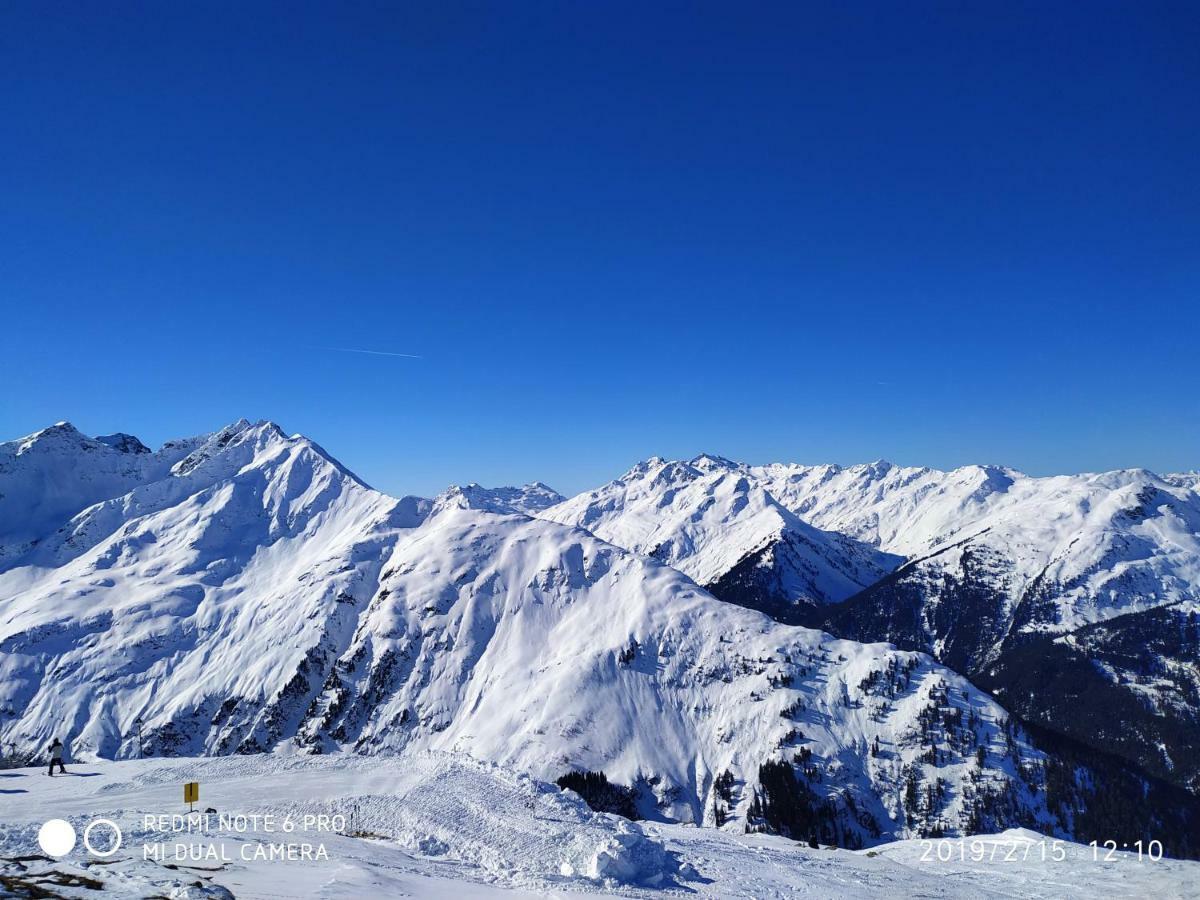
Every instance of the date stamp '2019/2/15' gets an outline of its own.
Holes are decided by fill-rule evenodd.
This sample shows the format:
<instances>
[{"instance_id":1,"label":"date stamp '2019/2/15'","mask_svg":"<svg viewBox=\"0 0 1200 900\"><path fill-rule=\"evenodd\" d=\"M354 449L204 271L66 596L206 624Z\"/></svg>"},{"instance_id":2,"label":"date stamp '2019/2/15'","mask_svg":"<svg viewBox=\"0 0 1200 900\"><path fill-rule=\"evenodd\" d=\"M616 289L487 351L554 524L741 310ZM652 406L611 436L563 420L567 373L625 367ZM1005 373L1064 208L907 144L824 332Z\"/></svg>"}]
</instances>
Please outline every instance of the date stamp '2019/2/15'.
<instances>
[{"instance_id":1,"label":"date stamp '2019/2/15'","mask_svg":"<svg viewBox=\"0 0 1200 900\"><path fill-rule=\"evenodd\" d=\"M1062 840L986 839L959 838L922 841L920 861L926 863L979 862L1011 863L1032 862L1065 862L1068 858L1098 862L1116 862L1124 860L1160 861L1164 854L1162 842L1155 839L1146 841L1120 842L1114 840L1092 841L1085 847L1079 847ZM1075 851L1069 854L1068 846L1074 847Z\"/></svg>"}]
</instances>

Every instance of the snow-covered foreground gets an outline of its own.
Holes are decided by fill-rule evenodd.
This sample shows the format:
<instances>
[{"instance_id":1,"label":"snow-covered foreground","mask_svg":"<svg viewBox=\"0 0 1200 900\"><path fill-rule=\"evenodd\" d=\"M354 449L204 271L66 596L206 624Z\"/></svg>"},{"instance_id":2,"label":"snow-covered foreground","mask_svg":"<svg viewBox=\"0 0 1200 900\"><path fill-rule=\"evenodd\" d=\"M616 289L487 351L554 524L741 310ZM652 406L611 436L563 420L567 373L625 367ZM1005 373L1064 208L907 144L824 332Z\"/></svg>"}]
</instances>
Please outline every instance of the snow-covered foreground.
<instances>
[{"instance_id":1,"label":"snow-covered foreground","mask_svg":"<svg viewBox=\"0 0 1200 900\"><path fill-rule=\"evenodd\" d=\"M1200 897L1200 862L1140 861L1132 854L1116 854L1111 861L1094 862L1092 848L1061 843L1066 859L1055 861L1051 841L1031 832L1011 831L972 843L904 841L861 852L807 848L782 839L683 826L634 823L590 811L576 796L504 769L460 756L426 753L395 757L269 755L79 764L52 780L40 769L0 771L0 896L135 897L353 897L492 898L584 895L738 897ZM56 862L40 852L36 833L48 818L66 818L80 834L98 816L119 824L124 843L108 860L90 856L81 845ZM184 819L183 783L200 782L200 810L216 810L211 815ZM100 824L92 833L92 846L103 852L111 846L112 829ZM161 859L147 859L148 849L159 849ZM31 883L50 893L29 891Z\"/></svg>"}]
</instances>

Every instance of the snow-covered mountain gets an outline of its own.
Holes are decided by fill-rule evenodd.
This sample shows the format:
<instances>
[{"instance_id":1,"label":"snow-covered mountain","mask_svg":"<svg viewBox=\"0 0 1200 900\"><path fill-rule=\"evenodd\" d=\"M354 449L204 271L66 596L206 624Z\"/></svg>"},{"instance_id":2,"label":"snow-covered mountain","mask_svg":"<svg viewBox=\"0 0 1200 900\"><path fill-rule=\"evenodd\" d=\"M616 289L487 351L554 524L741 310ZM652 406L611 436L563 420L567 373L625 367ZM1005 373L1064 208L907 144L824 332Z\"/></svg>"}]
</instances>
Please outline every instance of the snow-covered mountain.
<instances>
[{"instance_id":1,"label":"snow-covered mountain","mask_svg":"<svg viewBox=\"0 0 1200 900\"><path fill-rule=\"evenodd\" d=\"M878 465L848 467L766 466L753 469L764 485L795 512L826 528L837 528L912 558L910 563L827 614L819 623L845 636L866 640L884 639L927 651L1004 698L1020 715L1106 751L1119 753L1155 774L1192 788L1200 787L1200 665L1200 498L1189 476L1161 477L1142 469L1036 479L1005 468L969 467L949 472Z\"/></svg>"},{"instance_id":2,"label":"snow-covered mountain","mask_svg":"<svg viewBox=\"0 0 1200 900\"><path fill-rule=\"evenodd\" d=\"M1105 750L1116 751L1158 775L1188 786L1200 785L1200 758L1190 750L1200 738L1200 631L1195 624L1200 592L1200 502L1194 475L1157 476L1145 470L1037 478L994 466L970 466L948 472L878 463L853 466L745 465L710 456L685 464L651 460L630 474L682 471L687 482L736 483L744 496L757 495L822 531L910 558L906 564L834 606L787 608L795 589L762 576L764 567L757 557L724 579L701 576L718 597L743 603L749 579L754 606L784 620L819 626L860 641L887 640L928 652L1007 699L1022 715ZM590 528L617 544L652 553L658 531L692 533L703 522L702 540L683 547L700 561L715 558L708 546L743 548L740 530L750 504L719 506L703 493L680 491L666 478L636 478L637 492L623 488L626 477L543 513Z\"/></svg>"},{"instance_id":3,"label":"snow-covered mountain","mask_svg":"<svg viewBox=\"0 0 1200 900\"><path fill-rule=\"evenodd\" d=\"M12 709L4 737L35 747L67 733L77 751L106 756L263 751L298 735L306 746L326 751L342 746L369 751L450 746L552 778L574 769L599 771L635 789L646 812L700 823L767 816L759 767L798 758L815 783L810 814L841 841L874 840L938 821L957 829L986 816L998 826L1026 820L1053 827L1049 813L1019 775L1043 764L1037 750L1005 733L1003 711L968 683L925 657L830 639L818 632L776 625L761 615L719 602L679 572L566 525L449 503L393 499L370 489L311 442L268 424L240 422L214 434L168 468L124 493L85 507L1 577L0 708ZM925 808L903 809L903 790L940 783L947 785ZM930 728L947 742L936 761L924 761Z\"/></svg>"},{"instance_id":4,"label":"snow-covered mountain","mask_svg":"<svg viewBox=\"0 0 1200 900\"><path fill-rule=\"evenodd\" d=\"M0 445L0 571L13 565L41 539L55 531L75 513L93 503L119 496L146 482L163 477L174 464L194 450L203 439L199 438L166 443L157 453L150 453L139 441L124 434L90 439L64 421L31 435Z\"/></svg>"},{"instance_id":5,"label":"snow-covered mountain","mask_svg":"<svg viewBox=\"0 0 1200 900\"><path fill-rule=\"evenodd\" d=\"M437 509L448 507L467 508L499 513L512 513L528 515L536 515L548 508L562 502L565 498L548 486L540 482L535 482L519 487L485 488L473 482L464 486L455 485L449 488L433 500L433 507Z\"/></svg>"},{"instance_id":6,"label":"snow-covered mountain","mask_svg":"<svg viewBox=\"0 0 1200 900\"><path fill-rule=\"evenodd\" d=\"M209 436L158 478L145 481L123 495L89 505L26 554L24 564L0 575L2 707L18 715L13 730L39 746L53 733L68 731L80 745L105 756L134 754L139 715L147 742L191 744L217 719L228 720L232 710L217 708L234 697L254 698L255 710L244 707L238 745L211 743L212 750L252 749L273 744L280 731L280 693L317 647L344 643L357 625L352 596L355 591L370 593L394 531L420 523L429 502L392 499L371 490L306 438L285 436L274 424L242 421ZM92 458L90 449L65 470L72 476Z\"/></svg>"},{"instance_id":7,"label":"snow-covered mountain","mask_svg":"<svg viewBox=\"0 0 1200 900\"><path fill-rule=\"evenodd\" d=\"M78 755L109 756L252 753L294 742L312 751L452 750L510 764L546 779L603 772L611 782L606 795L648 816L764 830L852 845L920 833L957 833L1022 825L1084 838L1121 829L1185 832L1175 800L1130 772L1092 768L1087 760L1044 752L989 696L927 656L794 627L713 597L682 569L720 554L723 528L752 550L763 536L780 544L797 535L813 585L842 585L886 558L805 524L748 477L710 459L641 474L621 501L638 512L641 488L667 486L676 502L658 507L670 526L660 534L702 552L644 555L615 546L585 528L508 511L548 489L455 490L434 501L390 498L369 488L315 444L266 422L242 422L157 454L77 437L39 470L59 504L0 577L0 738L29 750L66 735ZM1114 796L1140 798L1118 823L1107 817ZM110 477L111 453L138 459L128 475ZM84 475L94 457L105 460L103 491ZM0 533L11 547L22 522L7 512Z\"/></svg>"},{"instance_id":8,"label":"snow-covered mountain","mask_svg":"<svg viewBox=\"0 0 1200 900\"><path fill-rule=\"evenodd\" d=\"M948 788L922 816L931 815L958 829L1003 794L1004 816L1045 815L1017 773L1045 764L1040 754L1022 742L1007 743L1004 712L965 681L922 656L832 639L817 631L776 625L759 614L717 601L671 568L606 544L587 532L546 521L461 510L445 510L399 540L380 580L380 589L300 730L306 743L326 749L348 744L362 750L434 748L472 752L551 779L570 769L598 771L635 788L644 814L709 824L750 817L763 764L800 759L821 788L813 794L814 809L829 801L837 807L826 825L848 841L906 829L902 802L907 778L928 786L943 778ZM922 717L946 743L936 765L925 769ZM837 791L847 791L854 801L844 806ZM982 745L985 765L975 759Z\"/></svg>"},{"instance_id":9,"label":"snow-covered mountain","mask_svg":"<svg viewBox=\"0 0 1200 900\"><path fill-rule=\"evenodd\" d=\"M1182 473L1171 473L1163 476L1164 480L1174 485L1187 488L1195 493L1200 493L1200 472L1196 471Z\"/></svg>"},{"instance_id":10,"label":"snow-covered mountain","mask_svg":"<svg viewBox=\"0 0 1200 900\"><path fill-rule=\"evenodd\" d=\"M997 562L1005 602L1003 631L1063 631L1116 616L1200 597L1200 500L1183 475L1161 478L1143 469L1079 475L1033 478L1011 469L975 465L948 472L878 463L865 466L747 466L750 473L785 506L816 526L849 534L890 552L937 563L941 568L960 569L963 550L980 552Z\"/></svg>"},{"instance_id":11,"label":"snow-covered mountain","mask_svg":"<svg viewBox=\"0 0 1200 900\"><path fill-rule=\"evenodd\" d=\"M767 612L779 621L794 622L810 618L814 607L842 600L873 584L903 561L901 557L887 554L852 538L812 527L784 507L741 467L717 457L700 456L688 462L651 459L636 466L614 481L540 512L540 517L584 528L607 541L667 563L726 600Z\"/></svg>"}]
</instances>

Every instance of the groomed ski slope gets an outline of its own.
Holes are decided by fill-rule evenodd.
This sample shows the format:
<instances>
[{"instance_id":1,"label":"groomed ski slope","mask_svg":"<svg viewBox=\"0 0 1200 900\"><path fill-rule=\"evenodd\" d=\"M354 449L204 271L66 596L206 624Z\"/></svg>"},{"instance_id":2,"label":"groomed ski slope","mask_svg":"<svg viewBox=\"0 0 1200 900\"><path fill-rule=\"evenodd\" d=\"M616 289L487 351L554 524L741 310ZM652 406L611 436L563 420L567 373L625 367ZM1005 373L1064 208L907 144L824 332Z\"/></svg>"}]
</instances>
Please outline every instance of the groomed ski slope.
<instances>
[{"instance_id":1,"label":"groomed ski slope","mask_svg":"<svg viewBox=\"0 0 1200 900\"><path fill-rule=\"evenodd\" d=\"M1108 862L1092 862L1092 848L1064 843L1065 860L1041 862L1040 835L1019 830L977 840L1000 847L995 860L938 862L924 841L903 841L860 852L808 848L783 839L674 825L649 825L591 812L576 796L491 764L441 752L393 757L270 755L69 764L71 775L48 778L40 768L0 772L0 897L34 883L63 897L279 898L409 897L462 899L585 895L780 898L932 897L937 898L1200 897L1200 863L1165 860L1151 863L1121 852ZM80 846L57 863L39 852L36 834L43 821L57 817L69 820L79 832L96 816L107 816L122 827L124 844L108 862L90 859ZM145 815L183 814L182 784L200 782L200 809L215 808L210 832L189 834L146 826ZM325 860L243 860L242 848L289 842L325 846ZM219 815L276 815L274 830L237 833L220 828ZM176 843L231 858L175 862L172 855ZM304 816L345 815L339 830L303 828ZM166 842L167 860L144 860L144 844ZM99 850L109 845L109 832L101 826L94 839ZM297 830L285 834L280 824L288 814ZM1012 861L1003 861L1012 845L1019 848Z\"/></svg>"}]
</instances>

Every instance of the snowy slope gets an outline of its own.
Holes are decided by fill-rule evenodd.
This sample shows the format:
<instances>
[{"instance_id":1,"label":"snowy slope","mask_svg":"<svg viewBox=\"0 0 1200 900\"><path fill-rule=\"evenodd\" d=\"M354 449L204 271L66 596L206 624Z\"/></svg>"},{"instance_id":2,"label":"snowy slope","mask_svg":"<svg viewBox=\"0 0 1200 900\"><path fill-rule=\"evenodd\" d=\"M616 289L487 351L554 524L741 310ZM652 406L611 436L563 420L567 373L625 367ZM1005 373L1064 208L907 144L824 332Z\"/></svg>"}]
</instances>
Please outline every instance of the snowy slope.
<instances>
[{"instance_id":1,"label":"snowy slope","mask_svg":"<svg viewBox=\"0 0 1200 900\"><path fill-rule=\"evenodd\" d=\"M550 508L540 515L585 527L616 544L656 556L687 572L722 599L764 611L780 621L817 626L860 641L885 640L925 651L1004 697L1019 713L1108 752L1115 750L1153 774L1186 786L1200 785L1200 759L1189 750L1200 737L1200 625L1200 498L1194 473L1160 477L1144 470L1036 478L995 466L969 466L949 472L876 463L853 466L747 465L704 455L684 464L652 459L611 483ZM890 575L894 563L856 564L864 553L833 554L819 548L853 546L854 539L910 560ZM796 552L788 535L822 536Z\"/></svg>"},{"instance_id":2,"label":"snowy slope","mask_svg":"<svg viewBox=\"0 0 1200 900\"><path fill-rule=\"evenodd\" d=\"M872 826L843 822L838 827L867 840L874 826L884 833L906 832L899 792L909 774L923 784L940 776L959 787L922 816L958 827L973 815L965 784L974 776L976 747L992 748L984 780L1037 817L1040 801L1026 794L1003 733L1004 712L964 680L918 655L831 639L817 631L777 625L759 614L717 601L675 570L601 542L589 533L542 520L450 509L431 517L421 528L401 538L380 579L380 589L302 731L307 742L330 749L337 743L372 751L430 747L463 750L553 779L571 769L601 770L614 780L639 787L647 813L713 825L717 811L745 819L763 762L801 755L828 780L818 795L849 789ZM969 712L954 725L944 760L927 768L917 759L926 749L918 734L922 715L943 719L942 708ZM740 788L730 798L719 800L715 781L727 771ZM1039 755L1023 744L1016 751L1032 762ZM878 736L881 751L873 757L868 749Z\"/></svg>"},{"instance_id":3,"label":"snowy slope","mask_svg":"<svg viewBox=\"0 0 1200 900\"><path fill-rule=\"evenodd\" d=\"M741 467L799 515L824 528L837 529L913 558L896 572L826 614L819 623L839 634L863 640L887 640L929 652L1003 698L1019 714L1106 752L1115 752L1155 775L1194 789L1200 785L1200 759L1194 752L1200 733L1200 626L1200 500L1194 475L1158 476L1140 469L1035 479L1012 470L974 466L947 472L875 464L864 466L784 466Z\"/></svg>"},{"instance_id":4,"label":"snowy slope","mask_svg":"<svg viewBox=\"0 0 1200 900\"><path fill-rule=\"evenodd\" d=\"M1185 487L1196 493L1200 493L1200 472L1194 471L1183 473L1176 473L1168 474L1163 476L1164 480L1174 485Z\"/></svg>"},{"instance_id":5,"label":"snowy slope","mask_svg":"<svg viewBox=\"0 0 1200 900\"><path fill-rule=\"evenodd\" d=\"M1162 478L1140 469L1089 475L1032 478L1006 468L971 466L949 472L893 466L883 462L851 467L782 465L748 466L705 455L687 463L650 459L613 482L541 512L542 517L578 525L613 543L660 558L706 585L718 587L719 580L747 558L760 569L775 562L757 554L789 535L801 545L792 565L776 565L775 589L782 595L815 603L840 601L878 581L901 561L897 556L873 555L853 538L892 554L930 561L926 568L958 569L963 551L985 554L995 571L990 584L1003 596L995 631L1001 637L1013 629L1064 630L1135 611L1200 596L1200 501L1187 475ZM1027 597L1036 587L1047 600L1033 611Z\"/></svg>"},{"instance_id":6,"label":"snowy slope","mask_svg":"<svg viewBox=\"0 0 1200 900\"><path fill-rule=\"evenodd\" d=\"M251 750L271 745L292 729L298 677L341 649L356 629L358 610L371 594L394 531L418 524L425 512L420 501L398 501L372 491L307 439L287 436L269 422L252 425L242 421L220 431L175 463L164 476L84 509L27 555L27 564L0 575L0 694L0 707L18 712L5 731L40 747L54 733L69 733L92 753L107 756L133 754L140 716L147 749L156 752Z\"/></svg>"},{"instance_id":7,"label":"snowy slope","mask_svg":"<svg viewBox=\"0 0 1200 900\"><path fill-rule=\"evenodd\" d=\"M70 767L85 777L48 779L38 770L8 771L10 789L0 821L0 877L13 887L39 882L62 897L225 897L224 890L239 898L351 898L408 896L452 900L579 896L755 898L765 900L812 896L843 900L866 897L993 898L1197 897L1200 863L1165 859L1153 862L1122 851L1096 861L1092 849L1020 829L964 842L947 842L904 841L854 853L829 848L813 849L776 837L668 825L638 824L590 811L577 797L507 769L448 754L417 754L395 759L262 755L208 759L149 760ZM112 819L125 833L122 847L111 860L90 859L80 847L56 862L38 854L36 830L49 817L63 817L79 831L98 815ZM198 780L203 802L216 810L210 831L187 833L157 824L147 829L145 817L180 812L180 784ZM285 842L321 846L326 860L255 860L255 848ZM264 817L253 831L221 828L220 814ZM318 827L304 815L345 816L335 827ZM167 842L167 860L146 859L145 847ZM290 814L296 830L283 833L280 823ZM96 841L105 846L109 833L102 826ZM89 881L62 885L71 874ZM174 860L175 844L182 846L184 859Z\"/></svg>"},{"instance_id":8,"label":"snowy slope","mask_svg":"<svg viewBox=\"0 0 1200 900\"><path fill-rule=\"evenodd\" d=\"M714 587L744 571L756 590L740 592L738 601L788 621L789 605L811 607L842 600L877 581L902 561L850 538L811 527L780 504L751 477L726 460L704 455L686 463L655 458L639 464L620 478L541 512L540 517L585 528L604 540L667 563L703 585ZM731 600L733 591L717 591Z\"/></svg>"},{"instance_id":9,"label":"snowy slope","mask_svg":"<svg viewBox=\"0 0 1200 900\"><path fill-rule=\"evenodd\" d=\"M97 502L119 496L144 483L163 477L174 464L194 449L202 439L169 442L156 453L150 453L138 440L122 434L93 439L85 436L68 423L62 422L17 440L0 443L0 571L12 567L37 542L52 534L77 512Z\"/></svg>"},{"instance_id":10,"label":"snowy slope","mask_svg":"<svg viewBox=\"0 0 1200 900\"><path fill-rule=\"evenodd\" d=\"M871 463L850 466L826 465L771 464L760 466L740 466L791 511L813 524L855 536L881 548L907 556L925 555L932 546L952 540L961 532L971 533L970 525L1018 480L1027 478L1014 470L991 466L969 466L947 472L928 468L900 467L882 460Z\"/></svg>"},{"instance_id":11,"label":"snowy slope","mask_svg":"<svg viewBox=\"0 0 1200 900\"><path fill-rule=\"evenodd\" d=\"M1062 630L1130 612L1200 596L1200 497L1185 483L1186 476L1159 477L1141 468L1104 473L1033 478L1008 468L972 466L947 472L877 463L853 467L774 465L745 468L786 507L818 527L837 530L910 558L931 557L973 548L993 556L999 569L994 584L1003 592L1010 614L1036 584L1054 586L1046 607L1028 621L1014 621L1020 628ZM949 568L959 567L953 556L946 557Z\"/></svg>"}]
</instances>

